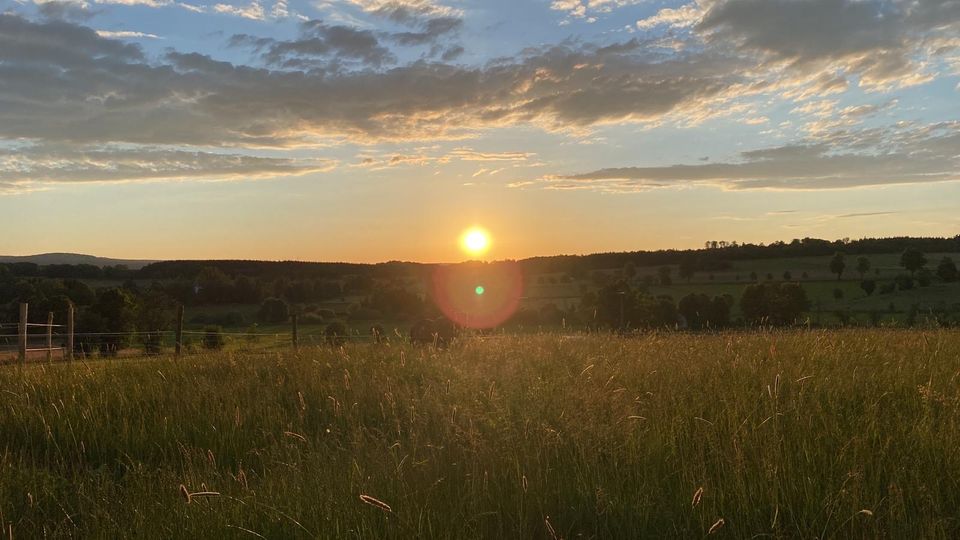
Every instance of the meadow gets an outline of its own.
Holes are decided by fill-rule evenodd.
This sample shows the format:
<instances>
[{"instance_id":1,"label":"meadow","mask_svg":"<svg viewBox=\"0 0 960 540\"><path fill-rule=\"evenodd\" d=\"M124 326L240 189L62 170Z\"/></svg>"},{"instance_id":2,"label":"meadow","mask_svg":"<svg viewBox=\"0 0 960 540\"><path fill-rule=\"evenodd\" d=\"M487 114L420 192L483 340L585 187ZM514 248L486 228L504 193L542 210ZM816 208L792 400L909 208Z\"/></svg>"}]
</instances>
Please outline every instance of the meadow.
<instances>
[{"instance_id":1,"label":"meadow","mask_svg":"<svg viewBox=\"0 0 960 540\"><path fill-rule=\"evenodd\" d=\"M542 335L464 340L444 349L395 343L308 348L265 354L224 352L173 359L109 360L0 368L0 523L6 538L70 537L301 538L748 538L948 538L960 536L960 333L946 330L801 330L705 334L653 333L621 338L604 335Z\"/></svg>"}]
</instances>

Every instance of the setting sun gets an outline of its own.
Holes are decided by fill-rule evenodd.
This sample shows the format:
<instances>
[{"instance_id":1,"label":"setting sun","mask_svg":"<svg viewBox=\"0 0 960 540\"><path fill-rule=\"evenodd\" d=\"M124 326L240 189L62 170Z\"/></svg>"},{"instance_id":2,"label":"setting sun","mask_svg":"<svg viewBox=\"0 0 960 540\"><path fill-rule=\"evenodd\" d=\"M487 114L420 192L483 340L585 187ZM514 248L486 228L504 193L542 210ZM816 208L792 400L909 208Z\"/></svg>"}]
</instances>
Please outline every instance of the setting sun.
<instances>
[{"instance_id":1,"label":"setting sun","mask_svg":"<svg viewBox=\"0 0 960 540\"><path fill-rule=\"evenodd\" d=\"M460 241L462 249L470 255L482 255L490 248L490 238L488 233L484 229L477 227L473 227L464 232Z\"/></svg>"}]
</instances>

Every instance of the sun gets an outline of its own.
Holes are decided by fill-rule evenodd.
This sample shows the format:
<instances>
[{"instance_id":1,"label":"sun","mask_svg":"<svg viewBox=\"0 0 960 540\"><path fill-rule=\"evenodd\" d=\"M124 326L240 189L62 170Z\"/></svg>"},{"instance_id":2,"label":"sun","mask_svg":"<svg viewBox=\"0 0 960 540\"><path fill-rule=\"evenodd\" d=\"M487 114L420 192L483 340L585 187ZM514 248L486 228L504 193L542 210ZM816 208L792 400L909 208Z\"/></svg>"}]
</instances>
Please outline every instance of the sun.
<instances>
[{"instance_id":1,"label":"sun","mask_svg":"<svg viewBox=\"0 0 960 540\"><path fill-rule=\"evenodd\" d=\"M464 232L461 236L460 241L462 249L467 253L474 256L481 255L487 252L491 244L489 233L480 227L472 227Z\"/></svg>"}]
</instances>

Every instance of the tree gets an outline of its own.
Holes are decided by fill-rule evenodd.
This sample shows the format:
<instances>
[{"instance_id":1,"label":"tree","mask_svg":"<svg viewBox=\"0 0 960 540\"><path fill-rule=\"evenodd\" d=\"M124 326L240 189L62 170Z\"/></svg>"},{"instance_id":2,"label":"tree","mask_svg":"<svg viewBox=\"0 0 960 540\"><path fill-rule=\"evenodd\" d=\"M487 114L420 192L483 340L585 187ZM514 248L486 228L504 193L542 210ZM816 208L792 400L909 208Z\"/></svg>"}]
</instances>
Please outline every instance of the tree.
<instances>
[{"instance_id":1,"label":"tree","mask_svg":"<svg viewBox=\"0 0 960 540\"><path fill-rule=\"evenodd\" d=\"M689 327L693 329L714 328L719 328L729 325L730 309L734 299L729 296L717 296L712 299L703 293L692 293L679 300L678 311L686 320Z\"/></svg>"},{"instance_id":2,"label":"tree","mask_svg":"<svg viewBox=\"0 0 960 540\"><path fill-rule=\"evenodd\" d=\"M671 273L672 271L670 267L664 266L658 269L658 275L660 284L664 286L668 286L672 284Z\"/></svg>"},{"instance_id":3,"label":"tree","mask_svg":"<svg viewBox=\"0 0 960 540\"><path fill-rule=\"evenodd\" d=\"M677 309L671 298L666 296L654 297L650 295L632 290L624 280L607 285L597 292L596 311L596 318L599 323L612 328L651 328L676 325L677 320Z\"/></svg>"},{"instance_id":4,"label":"tree","mask_svg":"<svg viewBox=\"0 0 960 540\"><path fill-rule=\"evenodd\" d=\"M632 261L630 261L625 264L624 269L624 275L628 280L632 280L636 277L637 273L636 264Z\"/></svg>"},{"instance_id":5,"label":"tree","mask_svg":"<svg viewBox=\"0 0 960 540\"><path fill-rule=\"evenodd\" d=\"M927 262L926 256L921 252L914 248L909 248L902 253L901 257L900 264L914 276L917 271L926 266Z\"/></svg>"},{"instance_id":6,"label":"tree","mask_svg":"<svg viewBox=\"0 0 960 540\"><path fill-rule=\"evenodd\" d=\"M839 300L843 299L844 295L843 289L835 288L832 293L834 298L834 299Z\"/></svg>"},{"instance_id":7,"label":"tree","mask_svg":"<svg viewBox=\"0 0 960 540\"><path fill-rule=\"evenodd\" d=\"M783 282L781 283L765 283L749 285L745 288L740 300L741 310L747 320L755 323L764 322L772 324L789 324L795 322L809 306L805 290L796 282Z\"/></svg>"},{"instance_id":8,"label":"tree","mask_svg":"<svg viewBox=\"0 0 960 540\"><path fill-rule=\"evenodd\" d=\"M862 281L866 273L870 270L871 266L870 260L864 256L860 256L857 260L856 270L860 275Z\"/></svg>"},{"instance_id":9,"label":"tree","mask_svg":"<svg viewBox=\"0 0 960 540\"><path fill-rule=\"evenodd\" d=\"M943 282L953 282L958 280L958 270L953 260L949 257L945 257L938 263L936 274Z\"/></svg>"},{"instance_id":10,"label":"tree","mask_svg":"<svg viewBox=\"0 0 960 540\"><path fill-rule=\"evenodd\" d=\"M756 282L758 279L758 274L754 271L752 271L749 276L751 281Z\"/></svg>"},{"instance_id":11,"label":"tree","mask_svg":"<svg viewBox=\"0 0 960 540\"><path fill-rule=\"evenodd\" d=\"M792 275L790 271L785 271L783 274L783 278L785 281L789 281L792 279Z\"/></svg>"},{"instance_id":12,"label":"tree","mask_svg":"<svg viewBox=\"0 0 960 540\"><path fill-rule=\"evenodd\" d=\"M846 267L845 262L845 257L843 253L837 252L830 261L829 268L831 272L837 275L837 279L840 280L844 271Z\"/></svg>"},{"instance_id":13,"label":"tree","mask_svg":"<svg viewBox=\"0 0 960 540\"><path fill-rule=\"evenodd\" d=\"M873 280L863 280L860 285L861 289L865 292L867 296L871 296L876 288L876 282Z\"/></svg>"}]
</instances>

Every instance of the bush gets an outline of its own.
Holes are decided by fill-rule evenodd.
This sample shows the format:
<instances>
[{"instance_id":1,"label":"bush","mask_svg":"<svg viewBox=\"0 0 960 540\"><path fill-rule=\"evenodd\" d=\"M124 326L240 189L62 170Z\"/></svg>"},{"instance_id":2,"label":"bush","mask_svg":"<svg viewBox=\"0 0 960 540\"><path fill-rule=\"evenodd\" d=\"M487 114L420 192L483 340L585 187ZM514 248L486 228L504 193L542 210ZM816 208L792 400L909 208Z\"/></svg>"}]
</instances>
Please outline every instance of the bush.
<instances>
[{"instance_id":1,"label":"bush","mask_svg":"<svg viewBox=\"0 0 960 540\"><path fill-rule=\"evenodd\" d=\"M218 350L223 348L225 344L224 337L222 333L222 329L218 326L208 326L205 331L202 341L203 348L210 350Z\"/></svg>"},{"instance_id":2,"label":"bush","mask_svg":"<svg viewBox=\"0 0 960 540\"><path fill-rule=\"evenodd\" d=\"M327 343L333 346L340 346L344 344L345 338L348 334L348 330L345 324L339 321L335 321L327 326L324 332Z\"/></svg>"}]
</instances>

